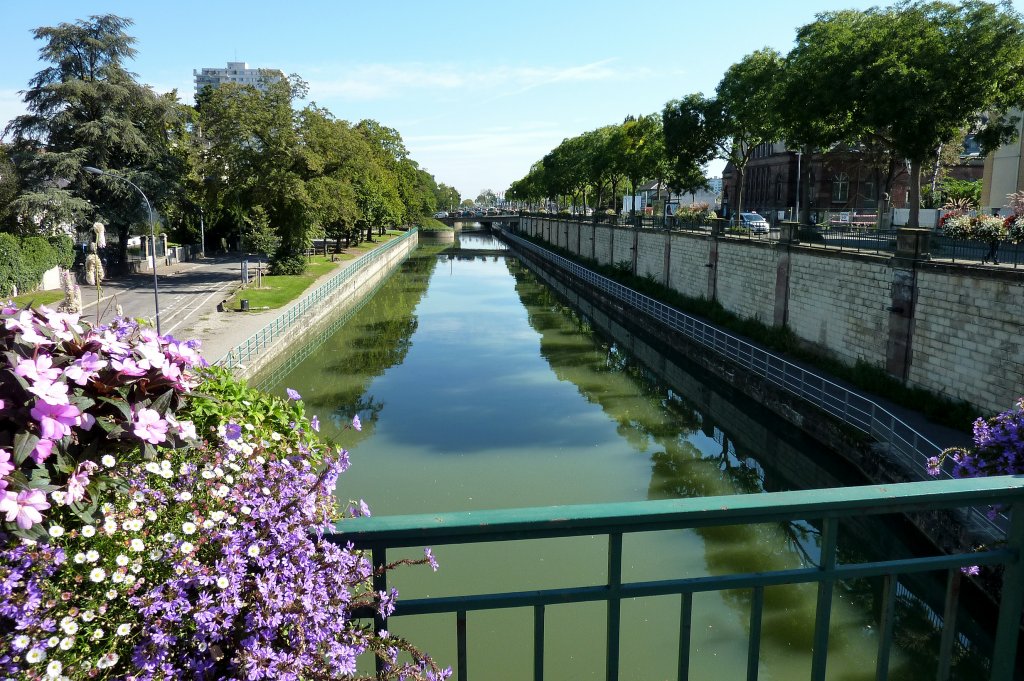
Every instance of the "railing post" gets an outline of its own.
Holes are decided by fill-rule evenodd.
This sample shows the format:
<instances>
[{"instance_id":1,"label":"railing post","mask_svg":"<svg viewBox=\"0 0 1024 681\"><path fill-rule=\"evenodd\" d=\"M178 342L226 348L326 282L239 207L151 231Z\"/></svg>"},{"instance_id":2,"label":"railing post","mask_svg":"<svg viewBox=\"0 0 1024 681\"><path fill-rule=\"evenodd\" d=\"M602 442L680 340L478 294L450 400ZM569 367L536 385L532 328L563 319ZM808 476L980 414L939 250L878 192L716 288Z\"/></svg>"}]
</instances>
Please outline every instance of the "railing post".
<instances>
[{"instance_id":1,"label":"railing post","mask_svg":"<svg viewBox=\"0 0 1024 681\"><path fill-rule=\"evenodd\" d=\"M373 569L372 584L374 591L379 594L387 592L387 560L386 556L387 552L385 546L376 546L371 549L371 557ZM378 608L374 614L374 632L379 633L387 629L387 618L383 617ZM378 656L374 659L378 677L382 677L386 669L386 661Z\"/></svg>"},{"instance_id":2,"label":"railing post","mask_svg":"<svg viewBox=\"0 0 1024 681\"><path fill-rule=\"evenodd\" d=\"M619 668L620 618L621 603L620 598L622 555L622 533L611 533L609 537L608 562L607 634L606 661L606 681L617 681Z\"/></svg>"},{"instance_id":3,"label":"railing post","mask_svg":"<svg viewBox=\"0 0 1024 681\"><path fill-rule=\"evenodd\" d=\"M1016 555L1016 559L1011 563L1006 564L1003 575L1001 598L993 651L991 681L1009 681L1013 680L1016 655L1020 629L1022 604L1024 606L1024 568L1021 553L1024 542L1024 510L1018 505L1011 510L1011 521L1007 536L1007 545Z\"/></svg>"},{"instance_id":4,"label":"railing post","mask_svg":"<svg viewBox=\"0 0 1024 681\"><path fill-rule=\"evenodd\" d=\"M818 588L812 656L811 681L824 681L827 661L830 620L833 595L834 577L825 577L818 584ZM829 517L823 520L821 544L821 563L818 570L827 574L832 573L836 565L836 552L838 528L838 519Z\"/></svg>"}]
</instances>

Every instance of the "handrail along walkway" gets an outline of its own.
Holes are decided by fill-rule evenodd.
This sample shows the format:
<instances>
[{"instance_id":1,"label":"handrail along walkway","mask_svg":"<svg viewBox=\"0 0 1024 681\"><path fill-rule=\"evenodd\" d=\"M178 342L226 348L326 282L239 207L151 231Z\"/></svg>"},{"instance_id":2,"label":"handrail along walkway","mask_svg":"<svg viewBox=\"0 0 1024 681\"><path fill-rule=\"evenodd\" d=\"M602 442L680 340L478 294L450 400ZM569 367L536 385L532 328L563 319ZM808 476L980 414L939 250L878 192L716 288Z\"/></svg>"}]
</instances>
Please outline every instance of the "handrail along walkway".
<instances>
[{"instance_id":1,"label":"handrail along walkway","mask_svg":"<svg viewBox=\"0 0 1024 681\"><path fill-rule=\"evenodd\" d=\"M389 250L418 231L414 228L398 237L391 240L351 261L329 280L304 297L271 322L214 363L230 369L249 361L271 346L282 335L287 331L311 309L318 305L366 264L385 255Z\"/></svg>"}]
</instances>

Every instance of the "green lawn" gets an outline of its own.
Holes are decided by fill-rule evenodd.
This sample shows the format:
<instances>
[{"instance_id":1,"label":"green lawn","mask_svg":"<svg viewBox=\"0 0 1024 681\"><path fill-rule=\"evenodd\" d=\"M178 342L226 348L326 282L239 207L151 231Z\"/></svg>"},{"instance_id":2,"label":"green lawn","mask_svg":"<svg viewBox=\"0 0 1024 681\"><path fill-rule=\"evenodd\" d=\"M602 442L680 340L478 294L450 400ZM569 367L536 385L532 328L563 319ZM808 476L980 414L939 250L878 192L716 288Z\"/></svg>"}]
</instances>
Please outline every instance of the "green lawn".
<instances>
[{"instance_id":1,"label":"green lawn","mask_svg":"<svg viewBox=\"0 0 1024 681\"><path fill-rule=\"evenodd\" d=\"M64 299L64 294L62 289L57 289L46 291L39 291L20 295L13 298L13 300L18 307L24 307L29 304L37 308L44 305L53 306Z\"/></svg>"},{"instance_id":2,"label":"green lawn","mask_svg":"<svg viewBox=\"0 0 1024 681\"><path fill-rule=\"evenodd\" d=\"M248 299L250 311L258 311L264 308L277 309L298 298L321 276L337 268L343 258L339 256L339 261L333 262L321 255L313 258L304 275L263 276L261 288L255 288L255 283L246 288L239 288L228 302L229 309L239 310L241 299Z\"/></svg>"}]
</instances>

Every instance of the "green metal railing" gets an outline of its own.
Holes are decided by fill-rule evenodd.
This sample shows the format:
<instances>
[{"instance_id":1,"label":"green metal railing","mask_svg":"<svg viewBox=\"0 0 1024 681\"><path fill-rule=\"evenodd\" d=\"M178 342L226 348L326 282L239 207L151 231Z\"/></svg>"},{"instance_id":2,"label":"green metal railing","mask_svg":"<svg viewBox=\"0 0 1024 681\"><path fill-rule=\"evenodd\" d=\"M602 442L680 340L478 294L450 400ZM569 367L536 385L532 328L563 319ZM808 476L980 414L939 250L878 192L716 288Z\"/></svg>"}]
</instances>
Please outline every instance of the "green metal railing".
<instances>
[{"instance_id":1,"label":"green metal railing","mask_svg":"<svg viewBox=\"0 0 1024 681\"><path fill-rule=\"evenodd\" d=\"M295 326L311 310L319 306L346 281L367 264L385 256L394 247L417 232L415 228L348 263L339 273L304 297L259 331L214 363L229 369L250 361L271 346L279 338Z\"/></svg>"},{"instance_id":2,"label":"green metal railing","mask_svg":"<svg viewBox=\"0 0 1024 681\"><path fill-rule=\"evenodd\" d=\"M1013 680L1024 590L1021 550L1024 539L1024 513L1013 512L1006 544L981 551L842 564L836 552L840 521L867 515L937 511L969 506L1010 505L1024 497L1024 477L999 477L685 499L349 519L341 520L327 540L368 550L377 569L373 589L385 592L388 549L600 535L608 536L606 583L508 593L495 583L493 593L401 600L393 617L454 613L457 650L457 679L468 680L467 628L469 612L514 608L534 609L533 679L543 680L545 608L559 603L606 602L606 679L619 679L619 639L622 626L620 604L623 599L672 595L680 596L680 620L678 648L678 679L689 679L691 655L690 635L694 594L739 589L752 592L746 679L757 680L765 587L813 583L817 588L810 680L824 681L834 586L838 580L883 577L883 608L880 617L875 679L887 680L894 625L894 605L900 576L944 570L948 583L938 664L938 679L948 678L956 635L955 615L963 566L1004 566L999 614L991 659L991 681ZM635 582L622 581L623 536L630 533L809 520L821 526L820 564L804 568ZM387 622L377 618L376 627L386 628Z\"/></svg>"}]
</instances>

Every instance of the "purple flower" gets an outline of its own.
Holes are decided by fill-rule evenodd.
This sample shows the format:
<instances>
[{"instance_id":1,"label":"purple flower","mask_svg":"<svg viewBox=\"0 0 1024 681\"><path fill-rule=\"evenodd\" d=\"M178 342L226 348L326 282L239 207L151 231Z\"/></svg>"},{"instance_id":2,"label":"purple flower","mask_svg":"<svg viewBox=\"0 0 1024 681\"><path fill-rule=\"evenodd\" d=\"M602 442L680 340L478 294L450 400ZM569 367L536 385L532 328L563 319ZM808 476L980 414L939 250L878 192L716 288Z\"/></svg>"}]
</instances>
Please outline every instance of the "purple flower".
<instances>
[{"instance_id":1,"label":"purple flower","mask_svg":"<svg viewBox=\"0 0 1024 681\"><path fill-rule=\"evenodd\" d=\"M11 461L11 456L9 452L4 449L0 448L0 478L2 478L15 469L15 467Z\"/></svg>"},{"instance_id":2,"label":"purple flower","mask_svg":"<svg viewBox=\"0 0 1024 681\"><path fill-rule=\"evenodd\" d=\"M125 357L123 358L114 358L111 362L111 366L120 373L129 376L143 376L147 373L147 369L140 366L133 357Z\"/></svg>"},{"instance_id":3,"label":"purple flower","mask_svg":"<svg viewBox=\"0 0 1024 681\"><path fill-rule=\"evenodd\" d=\"M51 356L47 354L42 354L35 358L26 358L20 359L14 371L16 375L24 377L33 383L41 380L49 383L55 381L60 375L62 371L58 368L54 368Z\"/></svg>"},{"instance_id":4,"label":"purple flower","mask_svg":"<svg viewBox=\"0 0 1024 681\"><path fill-rule=\"evenodd\" d=\"M961 572L966 575L971 576L976 576L980 574L980 568L976 565L971 566L964 566L960 568Z\"/></svg>"},{"instance_id":5,"label":"purple flower","mask_svg":"<svg viewBox=\"0 0 1024 681\"><path fill-rule=\"evenodd\" d=\"M941 463L939 457L935 456L928 458L927 463L927 473L932 476L938 476L941 471Z\"/></svg>"},{"instance_id":6,"label":"purple flower","mask_svg":"<svg viewBox=\"0 0 1024 681\"><path fill-rule=\"evenodd\" d=\"M310 421L310 426L314 431L319 432L320 428L320 424L318 416L314 415Z\"/></svg>"},{"instance_id":7,"label":"purple flower","mask_svg":"<svg viewBox=\"0 0 1024 681\"><path fill-rule=\"evenodd\" d=\"M80 424L81 411L75 406L68 404L52 404L43 400L37 400L30 413L40 424L41 437L52 440L59 440L70 434L70 426Z\"/></svg>"},{"instance_id":8,"label":"purple flower","mask_svg":"<svg viewBox=\"0 0 1024 681\"><path fill-rule=\"evenodd\" d=\"M67 504L72 504L84 498L92 471L97 468L97 464L91 461L84 461L69 478L66 500Z\"/></svg>"},{"instance_id":9,"label":"purple flower","mask_svg":"<svg viewBox=\"0 0 1024 681\"><path fill-rule=\"evenodd\" d=\"M362 427L358 414L353 416L352 423L352 427L357 431L361 431Z\"/></svg>"},{"instance_id":10,"label":"purple flower","mask_svg":"<svg viewBox=\"0 0 1024 681\"><path fill-rule=\"evenodd\" d=\"M0 500L0 513L6 513L6 522L16 522L20 529L29 529L35 524L42 522L41 511L48 509L50 505L46 500L45 493L38 489L29 489L17 493L10 491L4 492L4 496Z\"/></svg>"},{"instance_id":11,"label":"purple flower","mask_svg":"<svg viewBox=\"0 0 1024 681\"><path fill-rule=\"evenodd\" d=\"M439 566L434 556L430 547L425 547L424 551L425 557L428 563L435 572L438 570Z\"/></svg>"},{"instance_id":12,"label":"purple flower","mask_svg":"<svg viewBox=\"0 0 1024 681\"><path fill-rule=\"evenodd\" d=\"M242 429L240 425L235 423L230 423L225 426L225 439L233 441L241 439Z\"/></svg>"},{"instance_id":13,"label":"purple flower","mask_svg":"<svg viewBox=\"0 0 1024 681\"><path fill-rule=\"evenodd\" d=\"M297 401L301 399L301 395L295 390L290 388L286 388L286 392L287 396L290 400L294 400Z\"/></svg>"},{"instance_id":14,"label":"purple flower","mask_svg":"<svg viewBox=\"0 0 1024 681\"><path fill-rule=\"evenodd\" d=\"M160 417L159 413L153 409L143 408L137 411L133 423L133 433L139 438L152 444L157 444L165 441L168 425L166 421Z\"/></svg>"},{"instance_id":15,"label":"purple flower","mask_svg":"<svg viewBox=\"0 0 1024 681\"><path fill-rule=\"evenodd\" d=\"M101 369L107 366L107 361L101 359L98 354L91 352L86 352L64 371L66 377L78 385L83 386Z\"/></svg>"}]
</instances>

